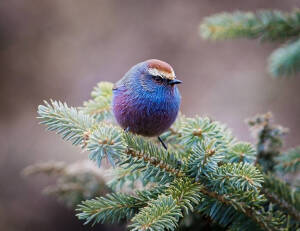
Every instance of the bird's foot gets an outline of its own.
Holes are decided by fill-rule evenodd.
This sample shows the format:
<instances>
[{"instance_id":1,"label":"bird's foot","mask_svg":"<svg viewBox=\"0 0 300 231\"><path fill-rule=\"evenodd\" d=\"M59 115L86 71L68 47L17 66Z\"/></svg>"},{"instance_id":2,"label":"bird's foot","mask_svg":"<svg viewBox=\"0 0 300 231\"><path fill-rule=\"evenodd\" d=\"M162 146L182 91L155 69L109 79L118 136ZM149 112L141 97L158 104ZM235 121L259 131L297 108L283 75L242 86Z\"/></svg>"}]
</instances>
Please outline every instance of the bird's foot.
<instances>
[{"instance_id":1,"label":"bird's foot","mask_svg":"<svg viewBox=\"0 0 300 231\"><path fill-rule=\"evenodd\" d=\"M166 150L167 150L167 146L162 139L158 136L158 139L162 145L165 149Z\"/></svg>"}]
</instances>

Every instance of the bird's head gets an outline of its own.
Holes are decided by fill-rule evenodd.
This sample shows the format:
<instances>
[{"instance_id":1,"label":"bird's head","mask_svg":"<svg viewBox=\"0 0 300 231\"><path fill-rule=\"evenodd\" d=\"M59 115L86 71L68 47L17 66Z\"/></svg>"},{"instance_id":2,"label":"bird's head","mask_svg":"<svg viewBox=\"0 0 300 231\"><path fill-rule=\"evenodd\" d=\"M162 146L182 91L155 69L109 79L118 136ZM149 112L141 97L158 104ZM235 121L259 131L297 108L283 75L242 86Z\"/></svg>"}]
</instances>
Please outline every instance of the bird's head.
<instances>
[{"instance_id":1,"label":"bird's head","mask_svg":"<svg viewBox=\"0 0 300 231\"><path fill-rule=\"evenodd\" d=\"M143 90L150 92L154 92L171 91L176 87L174 86L183 82L177 79L173 69L169 64L163 61L155 59L151 59L140 63L135 66L129 71L128 76L136 85L140 85Z\"/></svg>"},{"instance_id":2,"label":"bird's head","mask_svg":"<svg viewBox=\"0 0 300 231\"><path fill-rule=\"evenodd\" d=\"M174 86L175 84L179 84L183 82L177 79L176 78L175 73L172 67L167 63L163 61L155 59L151 59L146 61L145 62L147 66L147 73L154 83L162 85L162 84L165 85Z\"/></svg>"}]
</instances>

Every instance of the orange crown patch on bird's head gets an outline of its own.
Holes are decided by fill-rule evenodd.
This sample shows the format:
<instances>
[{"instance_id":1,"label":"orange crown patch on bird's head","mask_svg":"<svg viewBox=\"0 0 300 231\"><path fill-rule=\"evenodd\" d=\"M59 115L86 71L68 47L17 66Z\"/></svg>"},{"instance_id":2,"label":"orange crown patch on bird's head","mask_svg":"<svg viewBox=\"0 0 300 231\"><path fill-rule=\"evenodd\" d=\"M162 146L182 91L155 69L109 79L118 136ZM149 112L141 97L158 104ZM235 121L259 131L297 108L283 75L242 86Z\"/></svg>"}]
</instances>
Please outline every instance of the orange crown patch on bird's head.
<instances>
[{"instance_id":1,"label":"orange crown patch on bird's head","mask_svg":"<svg viewBox=\"0 0 300 231\"><path fill-rule=\"evenodd\" d=\"M155 59L145 61L148 63L149 71L149 73L154 76L161 76L159 77L165 78L170 80L174 80L176 77L173 68L167 63L163 61Z\"/></svg>"}]
</instances>

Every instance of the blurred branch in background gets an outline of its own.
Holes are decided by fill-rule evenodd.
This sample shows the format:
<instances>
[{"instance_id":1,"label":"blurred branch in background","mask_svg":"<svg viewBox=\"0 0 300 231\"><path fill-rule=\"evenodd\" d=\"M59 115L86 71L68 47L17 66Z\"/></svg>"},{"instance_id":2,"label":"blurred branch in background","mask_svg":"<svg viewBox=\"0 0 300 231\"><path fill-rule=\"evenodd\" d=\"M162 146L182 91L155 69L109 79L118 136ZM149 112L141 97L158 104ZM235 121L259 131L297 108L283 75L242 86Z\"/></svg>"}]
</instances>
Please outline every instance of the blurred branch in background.
<instances>
[{"instance_id":1,"label":"blurred branch in background","mask_svg":"<svg viewBox=\"0 0 300 231\"><path fill-rule=\"evenodd\" d=\"M251 12L242 12L238 11L233 13L222 13L211 16L204 19L200 26L200 34L203 38L217 40L242 38L259 39L262 41L281 42L285 44L276 50L270 55L268 69L271 74L276 77L295 75L300 69L300 9L296 9L290 13L285 13L278 11L266 10L257 12L256 14Z\"/></svg>"},{"instance_id":2,"label":"blurred branch in background","mask_svg":"<svg viewBox=\"0 0 300 231\"><path fill-rule=\"evenodd\" d=\"M300 220L300 195L297 191L297 181L293 180L287 180L289 174L297 174L297 167L300 163L296 163L298 159L299 155L297 148L287 152L282 152L283 141L282 137L287 134L288 130L279 125L274 125L272 122L273 115L269 111L268 113L256 116L252 119L248 120L248 123L252 131L253 135L257 140L257 153L256 166L259 166L265 174L264 175L264 185L262 192L269 200L269 206L271 202L287 212L290 216L289 220L290 224L290 228L287 230L292 230L296 227ZM290 166L290 169L285 167Z\"/></svg>"},{"instance_id":3,"label":"blurred branch in background","mask_svg":"<svg viewBox=\"0 0 300 231\"><path fill-rule=\"evenodd\" d=\"M297 148L290 149L285 152L284 155L278 157L277 160L279 164L277 166L277 171L279 171L285 173L294 173L300 170L300 147L295 147Z\"/></svg>"},{"instance_id":4,"label":"blurred branch in background","mask_svg":"<svg viewBox=\"0 0 300 231\"><path fill-rule=\"evenodd\" d=\"M257 157L256 162L262 167L264 172L273 171L273 169L278 162L276 161L276 157L280 154L281 150L283 144L282 137L287 134L288 130L279 125L272 125L272 115L269 111L268 113L262 115L258 115L253 118L248 120L248 124L250 127L253 135L257 140Z\"/></svg>"},{"instance_id":5,"label":"blurred branch in background","mask_svg":"<svg viewBox=\"0 0 300 231\"><path fill-rule=\"evenodd\" d=\"M107 170L103 168L98 168L93 164L89 161L85 160L86 161L81 161L71 164L66 164L62 162L48 162L36 164L26 167L23 171L23 175L28 176L43 174L57 178L55 185L50 185L44 188L43 192L46 194L55 196L61 201L67 205L73 207L82 201L88 199L103 195L111 191L106 185L106 183L109 179L107 175Z\"/></svg>"}]
</instances>

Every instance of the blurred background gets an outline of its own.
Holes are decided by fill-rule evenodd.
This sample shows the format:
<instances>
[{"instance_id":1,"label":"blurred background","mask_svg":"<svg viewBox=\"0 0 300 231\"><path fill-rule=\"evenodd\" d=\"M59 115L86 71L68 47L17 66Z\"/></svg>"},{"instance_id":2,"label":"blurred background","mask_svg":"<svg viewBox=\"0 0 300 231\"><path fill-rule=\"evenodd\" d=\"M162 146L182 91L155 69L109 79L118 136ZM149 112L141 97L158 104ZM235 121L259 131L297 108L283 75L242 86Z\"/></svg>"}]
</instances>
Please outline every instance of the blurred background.
<instances>
[{"instance_id":1,"label":"blurred background","mask_svg":"<svg viewBox=\"0 0 300 231\"><path fill-rule=\"evenodd\" d=\"M259 113L273 111L276 122L290 128L290 132L286 139L286 146L295 146L300 143L300 78L283 79L277 80L271 78L266 71L266 59L277 44L261 44L257 41L241 40L214 42L202 40L198 34L198 27L202 18L218 12L238 10L253 11L260 9L278 9L288 11L300 6L299 0L285 0L213 1L209 0L193 1L171 0L167 1L113 0L88 0L84 1L64 0L38 1L0 0L0 102L1 106L0 123L0 230L31 230L91 230L89 226L84 227L80 221L74 216L74 212L58 202L54 198L42 195L41 190L50 180L46 177L24 178L19 174L23 168L31 163L53 160L69 162L87 158L87 154L61 140L59 136L45 131L45 127L38 124L36 109L43 100L51 98L68 102L69 105L80 106L83 101L88 99L92 88L101 80L116 82L132 65L150 58L157 58L168 62L173 66L179 79L185 82L180 88L183 97L182 112L190 116L197 114L207 115L228 125L239 139L253 142L244 119ZM98 225L94 230L123 230L124 227Z\"/></svg>"}]
</instances>

